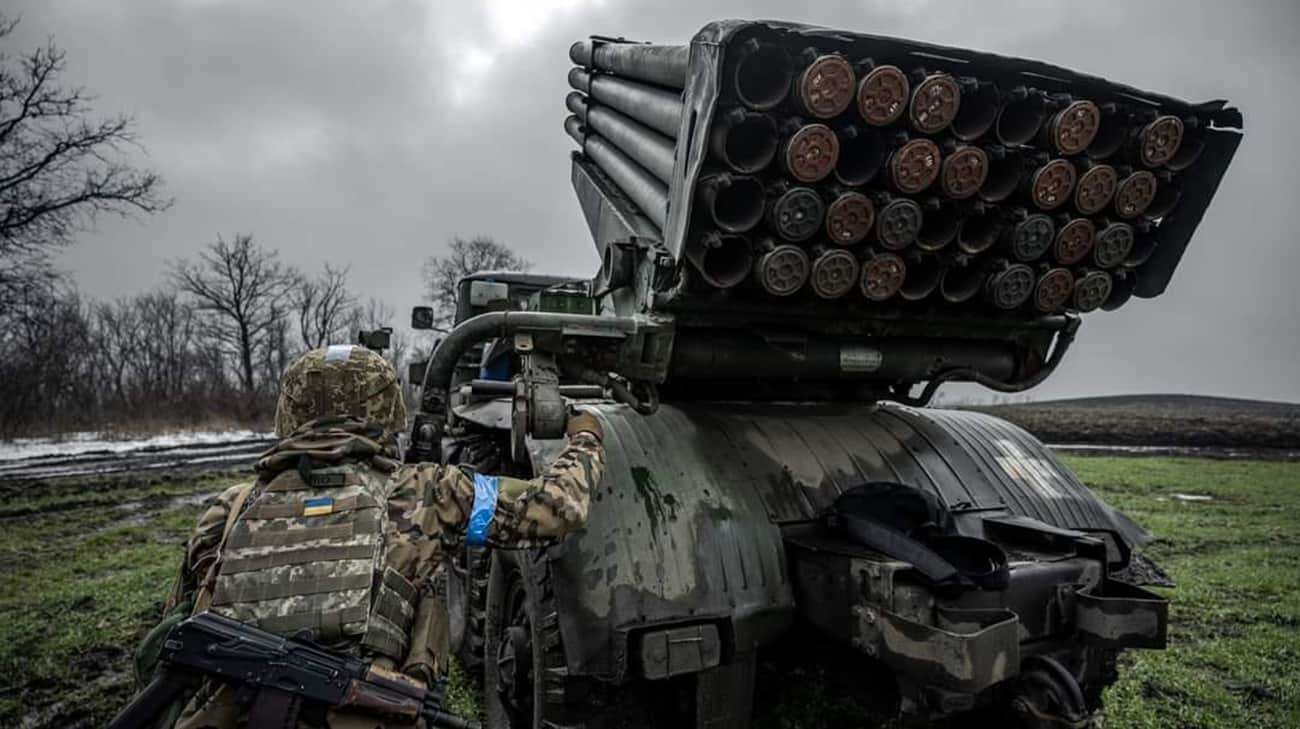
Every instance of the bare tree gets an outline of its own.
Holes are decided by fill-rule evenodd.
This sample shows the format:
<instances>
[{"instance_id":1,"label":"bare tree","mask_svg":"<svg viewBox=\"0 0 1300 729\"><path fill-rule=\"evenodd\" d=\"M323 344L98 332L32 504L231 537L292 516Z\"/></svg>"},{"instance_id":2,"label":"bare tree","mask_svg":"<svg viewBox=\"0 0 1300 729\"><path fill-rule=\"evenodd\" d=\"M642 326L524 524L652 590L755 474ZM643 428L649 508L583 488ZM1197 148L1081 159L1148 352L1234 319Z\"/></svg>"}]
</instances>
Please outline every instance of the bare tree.
<instances>
[{"instance_id":1,"label":"bare tree","mask_svg":"<svg viewBox=\"0 0 1300 729\"><path fill-rule=\"evenodd\" d=\"M315 349L330 343L348 339L347 325L356 303L347 286L348 268L338 269L326 264L322 272L315 278L302 278L297 284L292 303L297 315L299 332L304 349Z\"/></svg>"},{"instance_id":2,"label":"bare tree","mask_svg":"<svg viewBox=\"0 0 1300 729\"><path fill-rule=\"evenodd\" d=\"M245 393L251 396L256 390L258 365L263 363L264 350L270 346L279 346L284 334L282 326L288 302L299 274L279 260L278 254L255 245L250 235L237 235L230 244L220 237L201 252L197 263L184 260L173 263L171 276L179 290L193 298L197 310L208 313L211 333L236 359L238 374Z\"/></svg>"},{"instance_id":3,"label":"bare tree","mask_svg":"<svg viewBox=\"0 0 1300 729\"><path fill-rule=\"evenodd\" d=\"M60 77L66 68L65 53L52 42L24 54L12 55L5 46L18 22L0 14L0 257L29 256L68 243L101 213L126 214L159 212L171 203L161 196L161 177L152 171L140 170L123 160L125 149L139 146L131 117L122 115L96 120L90 98L83 89L62 87Z\"/></svg>"},{"instance_id":4,"label":"bare tree","mask_svg":"<svg viewBox=\"0 0 1300 729\"><path fill-rule=\"evenodd\" d=\"M468 240L457 236L452 239L447 257L429 257L424 264L427 297L435 311L435 326L447 329L454 320L457 298L457 284L461 278L480 271L497 270L528 271L533 265L505 245L485 236L477 236Z\"/></svg>"}]
</instances>

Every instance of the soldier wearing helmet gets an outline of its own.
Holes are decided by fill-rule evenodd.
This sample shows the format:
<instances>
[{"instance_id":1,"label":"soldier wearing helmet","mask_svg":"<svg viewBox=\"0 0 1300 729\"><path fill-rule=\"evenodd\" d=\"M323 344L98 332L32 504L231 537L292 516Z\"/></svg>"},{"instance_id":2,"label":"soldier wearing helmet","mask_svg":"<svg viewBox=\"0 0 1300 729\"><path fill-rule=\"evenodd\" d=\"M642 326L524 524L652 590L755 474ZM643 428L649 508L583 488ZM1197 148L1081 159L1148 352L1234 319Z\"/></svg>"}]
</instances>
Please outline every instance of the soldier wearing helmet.
<instances>
[{"instance_id":1,"label":"soldier wearing helmet","mask_svg":"<svg viewBox=\"0 0 1300 729\"><path fill-rule=\"evenodd\" d=\"M585 524L591 490L598 485L604 468L601 427L593 415L580 413L569 419L568 446L546 473L532 480L492 476L438 464L401 465L397 461L396 434L405 428L406 413L394 369L378 354L359 346L333 346L308 352L286 369L276 411L276 435L282 439L255 462L256 482L231 487L202 515L167 603L168 618L147 638L137 659L141 673L151 673L157 644L172 622L208 609L286 635L307 636L327 647L352 652L429 683L439 673L437 604L429 582L444 552L468 544L532 548L560 538ZM228 686L209 684L173 713L176 728L241 726L248 711ZM376 727L376 719L330 713L325 716L301 716L300 725Z\"/></svg>"}]
</instances>

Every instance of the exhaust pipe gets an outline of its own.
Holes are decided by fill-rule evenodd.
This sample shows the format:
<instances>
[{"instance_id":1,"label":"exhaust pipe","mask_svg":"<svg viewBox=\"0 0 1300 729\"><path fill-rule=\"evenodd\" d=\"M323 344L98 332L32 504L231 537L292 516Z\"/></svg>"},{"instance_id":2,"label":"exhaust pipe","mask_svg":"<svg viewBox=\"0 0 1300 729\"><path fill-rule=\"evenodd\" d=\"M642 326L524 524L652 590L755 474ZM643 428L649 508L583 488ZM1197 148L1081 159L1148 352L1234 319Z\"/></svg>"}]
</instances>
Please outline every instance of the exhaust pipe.
<instances>
[{"instance_id":1,"label":"exhaust pipe","mask_svg":"<svg viewBox=\"0 0 1300 729\"><path fill-rule=\"evenodd\" d=\"M859 282L860 266L854 255L848 251L840 248L832 248L820 244L812 248L815 256L811 267L810 282L814 293L820 298L829 300L843 297Z\"/></svg>"},{"instance_id":2,"label":"exhaust pipe","mask_svg":"<svg viewBox=\"0 0 1300 729\"><path fill-rule=\"evenodd\" d=\"M942 268L939 263L937 257L930 255L913 254L907 265L905 282L898 291L899 296L908 301L920 301L930 296L939 286L942 275Z\"/></svg>"},{"instance_id":3,"label":"exhaust pipe","mask_svg":"<svg viewBox=\"0 0 1300 729\"><path fill-rule=\"evenodd\" d=\"M684 89L686 82L689 52L689 46L679 45L656 45L622 41L587 40L574 43L570 48L569 57L575 65L599 70L605 72L674 89Z\"/></svg>"},{"instance_id":4,"label":"exhaust pipe","mask_svg":"<svg viewBox=\"0 0 1300 729\"><path fill-rule=\"evenodd\" d=\"M1087 313L1097 309L1109 299L1113 286L1111 276L1103 271L1090 271L1084 268L1076 279L1072 300L1073 308L1081 313Z\"/></svg>"},{"instance_id":5,"label":"exhaust pipe","mask_svg":"<svg viewBox=\"0 0 1300 729\"><path fill-rule=\"evenodd\" d=\"M962 220L957 235L957 245L960 251L969 255L976 255L987 251L997 243L1002 234L1004 223L1001 216L996 209L977 205L972 213Z\"/></svg>"},{"instance_id":6,"label":"exhaust pipe","mask_svg":"<svg viewBox=\"0 0 1300 729\"><path fill-rule=\"evenodd\" d=\"M1002 261L996 272L989 276L986 285L986 295L990 303L999 309L1006 311L1014 310L1024 305L1033 293L1037 279L1032 268L1025 264Z\"/></svg>"},{"instance_id":7,"label":"exhaust pipe","mask_svg":"<svg viewBox=\"0 0 1300 729\"><path fill-rule=\"evenodd\" d=\"M1122 148L1128 131L1130 114L1112 102L1098 107L1101 113L1099 126L1093 140L1088 146L1086 151L1088 156L1095 160L1105 159L1112 156Z\"/></svg>"},{"instance_id":8,"label":"exhaust pipe","mask_svg":"<svg viewBox=\"0 0 1300 729\"><path fill-rule=\"evenodd\" d=\"M738 233L748 231L761 222L764 212L765 190L757 178L746 175L735 175L728 173L719 173L701 179L697 188L700 201L706 208L717 227L727 232Z\"/></svg>"},{"instance_id":9,"label":"exhaust pipe","mask_svg":"<svg viewBox=\"0 0 1300 729\"><path fill-rule=\"evenodd\" d=\"M1085 161L1083 165L1085 170L1079 177L1075 188L1074 199L1075 208L1083 215L1096 215L1110 205L1118 185L1118 175L1115 169L1110 165Z\"/></svg>"},{"instance_id":10,"label":"exhaust pipe","mask_svg":"<svg viewBox=\"0 0 1300 729\"><path fill-rule=\"evenodd\" d=\"M1046 95L1038 90L1020 86L1011 90L1007 96L1007 101L999 112L996 124L996 137L1005 145L1019 146L1027 144L1036 137L1047 117L1046 102Z\"/></svg>"},{"instance_id":11,"label":"exhaust pipe","mask_svg":"<svg viewBox=\"0 0 1300 729\"><path fill-rule=\"evenodd\" d=\"M739 235L712 232L706 234L697 240L696 244L688 247L686 253L688 258L707 284L717 289L729 289L744 281L750 274L753 262L752 250L748 239Z\"/></svg>"},{"instance_id":12,"label":"exhaust pipe","mask_svg":"<svg viewBox=\"0 0 1300 729\"><path fill-rule=\"evenodd\" d=\"M742 103L754 110L763 111L775 108L785 99L791 88L793 75L791 60L787 52L778 45L762 44L752 38L732 49L737 55L731 80L737 96Z\"/></svg>"},{"instance_id":13,"label":"exhaust pipe","mask_svg":"<svg viewBox=\"0 0 1300 729\"><path fill-rule=\"evenodd\" d=\"M605 105L626 115L670 138L676 139L679 133L683 109L680 94L668 91L658 87L603 74L593 74L582 68L574 68L569 71L568 80L572 88L587 95L597 103Z\"/></svg>"},{"instance_id":14,"label":"exhaust pipe","mask_svg":"<svg viewBox=\"0 0 1300 729\"><path fill-rule=\"evenodd\" d=\"M871 126L880 127L891 125L899 119L906 109L911 90L907 75L896 66L888 65L877 66L868 60L862 67L863 74L857 88L856 101L858 113L865 122Z\"/></svg>"},{"instance_id":15,"label":"exhaust pipe","mask_svg":"<svg viewBox=\"0 0 1300 729\"><path fill-rule=\"evenodd\" d=\"M1000 106L1000 95L997 87L990 83L964 77L960 82L961 88L961 99L960 108L951 125L951 131L956 138L963 141L971 142L981 137L989 131L996 122Z\"/></svg>"},{"instance_id":16,"label":"exhaust pipe","mask_svg":"<svg viewBox=\"0 0 1300 729\"><path fill-rule=\"evenodd\" d=\"M958 114L962 100L960 87L957 82L951 75L941 72L928 74L922 69L918 69L911 75L914 86L908 109L909 120L913 128L924 134L936 134L950 126Z\"/></svg>"},{"instance_id":17,"label":"exhaust pipe","mask_svg":"<svg viewBox=\"0 0 1300 729\"><path fill-rule=\"evenodd\" d=\"M1103 226L1096 236L1096 241L1093 252L1093 263L1098 267L1104 269L1112 269L1124 264L1133 251L1136 239L1136 235L1132 226L1121 222L1115 222L1103 221Z\"/></svg>"},{"instance_id":18,"label":"exhaust pipe","mask_svg":"<svg viewBox=\"0 0 1300 729\"><path fill-rule=\"evenodd\" d=\"M772 296L783 297L791 295L800 290L807 281L810 274L810 262L808 256L800 247L790 244L779 244L771 239L763 239L755 248L755 252L759 254L754 263L753 278L765 292Z\"/></svg>"},{"instance_id":19,"label":"exhaust pipe","mask_svg":"<svg viewBox=\"0 0 1300 729\"><path fill-rule=\"evenodd\" d=\"M1035 308L1040 312L1047 314L1056 313L1062 310L1070 301L1074 286L1074 277L1068 269L1059 267L1050 267L1044 264L1040 269L1041 273L1036 282L1032 298Z\"/></svg>"},{"instance_id":20,"label":"exhaust pipe","mask_svg":"<svg viewBox=\"0 0 1300 729\"><path fill-rule=\"evenodd\" d=\"M661 230L665 227L667 218L668 198L667 186L602 137L588 133L576 116L569 116L564 123L566 132L577 142L585 155L592 160L649 219Z\"/></svg>"},{"instance_id":21,"label":"exhaust pipe","mask_svg":"<svg viewBox=\"0 0 1300 729\"><path fill-rule=\"evenodd\" d=\"M1184 134L1184 122L1177 116L1165 115L1157 118L1146 125L1139 131L1136 138L1138 159L1143 166L1153 168L1163 166L1175 158L1181 146Z\"/></svg>"},{"instance_id":22,"label":"exhaust pipe","mask_svg":"<svg viewBox=\"0 0 1300 729\"><path fill-rule=\"evenodd\" d=\"M714 156L734 171L744 173L752 173L760 171L767 167L775 157L780 143L777 124L771 116L737 108L729 111L716 120L710 135L711 150Z\"/></svg>"},{"instance_id":23,"label":"exhaust pipe","mask_svg":"<svg viewBox=\"0 0 1300 729\"><path fill-rule=\"evenodd\" d=\"M825 206L819 194L811 188L791 185L785 181L772 185L767 210L767 218L769 226L783 240L791 242L800 242L809 239L822 227L825 211Z\"/></svg>"},{"instance_id":24,"label":"exhaust pipe","mask_svg":"<svg viewBox=\"0 0 1300 729\"><path fill-rule=\"evenodd\" d=\"M856 244L865 239L871 230L875 220L874 206L869 198L860 192L845 190L840 192L826 208L826 231L831 241L844 246Z\"/></svg>"},{"instance_id":25,"label":"exhaust pipe","mask_svg":"<svg viewBox=\"0 0 1300 729\"><path fill-rule=\"evenodd\" d=\"M1138 170L1126 175L1120 174L1122 178L1118 184L1114 199L1114 210L1117 216L1123 219L1133 219L1143 214L1155 200L1158 185L1156 177L1152 172L1145 170Z\"/></svg>"},{"instance_id":26,"label":"exhaust pipe","mask_svg":"<svg viewBox=\"0 0 1300 729\"><path fill-rule=\"evenodd\" d=\"M898 293L906 279L907 267L902 257L893 253L871 251L867 255L862 263L862 272L860 287L862 294L869 300L876 302L888 300Z\"/></svg>"},{"instance_id":27,"label":"exhaust pipe","mask_svg":"<svg viewBox=\"0 0 1300 729\"><path fill-rule=\"evenodd\" d=\"M930 187L938 177L941 165L941 156L939 148L933 141L923 138L907 141L893 150L888 159L889 180L898 191L908 194L917 194Z\"/></svg>"},{"instance_id":28,"label":"exhaust pipe","mask_svg":"<svg viewBox=\"0 0 1300 729\"><path fill-rule=\"evenodd\" d=\"M1113 311L1121 307L1131 299L1135 292L1137 280L1136 272L1130 270L1117 273L1113 275L1111 292L1101 308L1106 311Z\"/></svg>"},{"instance_id":29,"label":"exhaust pipe","mask_svg":"<svg viewBox=\"0 0 1300 729\"><path fill-rule=\"evenodd\" d=\"M1059 217L1061 223L1058 228L1053 246L1053 257L1059 264L1069 266L1083 261L1093 251L1096 234L1096 228L1092 221L1086 218L1071 218L1066 214Z\"/></svg>"},{"instance_id":30,"label":"exhaust pipe","mask_svg":"<svg viewBox=\"0 0 1300 729\"><path fill-rule=\"evenodd\" d=\"M588 130L600 135L667 185L671 181L674 161L674 146L672 140L648 129L625 115L607 108L589 105L588 98L575 90L566 96L566 106Z\"/></svg>"},{"instance_id":31,"label":"exhaust pipe","mask_svg":"<svg viewBox=\"0 0 1300 729\"><path fill-rule=\"evenodd\" d=\"M1005 247L1016 261L1029 262L1037 260L1043 256L1053 244L1056 235L1055 226L1050 217L1041 213L1030 213L1021 207L1012 212L1014 222L1009 228L1005 228L1003 238Z\"/></svg>"},{"instance_id":32,"label":"exhaust pipe","mask_svg":"<svg viewBox=\"0 0 1300 729\"><path fill-rule=\"evenodd\" d=\"M980 198L986 202L993 203L1000 202L1011 196L1018 188L1025 169L1025 160L1018 152L999 145L991 145L986 152L989 160L987 177L979 190Z\"/></svg>"},{"instance_id":33,"label":"exhaust pipe","mask_svg":"<svg viewBox=\"0 0 1300 729\"><path fill-rule=\"evenodd\" d=\"M873 128L854 125L845 125L837 129L839 144L839 158L834 171L835 177L843 184L853 186L864 185L874 179L884 164L888 151L887 144L882 134Z\"/></svg>"},{"instance_id":34,"label":"exhaust pipe","mask_svg":"<svg viewBox=\"0 0 1300 729\"><path fill-rule=\"evenodd\" d=\"M936 251L945 247L955 239L963 218L952 204L944 202L937 198L929 198L924 205L924 218L916 240L917 247L925 251Z\"/></svg>"},{"instance_id":35,"label":"exhaust pipe","mask_svg":"<svg viewBox=\"0 0 1300 729\"><path fill-rule=\"evenodd\" d=\"M855 77L852 65L842 55L831 53L819 55L816 49L809 47L800 54L800 58L806 65L795 77L793 95L797 106L803 113L819 119L829 119L837 116L846 110L853 101L855 86Z\"/></svg>"},{"instance_id":36,"label":"exhaust pipe","mask_svg":"<svg viewBox=\"0 0 1300 729\"><path fill-rule=\"evenodd\" d=\"M989 158L985 151L979 147L953 144L945 148L939 177L941 192L953 199L966 199L976 194L985 184L989 171Z\"/></svg>"},{"instance_id":37,"label":"exhaust pipe","mask_svg":"<svg viewBox=\"0 0 1300 729\"><path fill-rule=\"evenodd\" d=\"M954 264L945 269L942 274L940 284L940 293L942 298L949 303L959 304L969 301L978 295L984 286L986 275L982 268L968 262L963 264Z\"/></svg>"},{"instance_id":38,"label":"exhaust pipe","mask_svg":"<svg viewBox=\"0 0 1300 729\"><path fill-rule=\"evenodd\" d=\"M1035 206L1046 211L1055 210L1070 200L1076 181L1076 171L1069 161L1057 158L1041 165L1030 175L1028 183L1028 193Z\"/></svg>"},{"instance_id":39,"label":"exhaust pipe","mask_svg":"<svg viewBox=\"0 0 1300 729\"><path fill-rule=\"evenodd\" d=\"M828 126L818 123L799 126L797 122L793 122L786 126L790 136L783 142L780 157L784 171L795 180L806 183L818 182L832 173L838 161L839 149L838 138Z\"/></svg>"},{"instance_id":40,"label":"exhaust pipe","mask_svg":"<svg viewBox=\"0 0 1300 729\"><path fill-rule=\"evenodd\" d=\"M924 218L920 205L914 201L906 198L895 198L884 192L874 193L874 203L877 211L876 220L876 239L883 248L895 251L904 249L913 244L916 240L923 223Z\"/></svg>"},{"instance_id":41,"label":"exhaust pipe","mask_svg":"<svg viewBox=\"0 0 1300 729\"><path fill-rule=\"evenodd\" d=\"M1041 143L1056 153L1066 156L1074 156L1083 153L1093 141L1096 136L1101 123L1101 110L1094 102L1086 100L1074 100L1052 115L1042 127Z\"/></svg>"}]
</instances>

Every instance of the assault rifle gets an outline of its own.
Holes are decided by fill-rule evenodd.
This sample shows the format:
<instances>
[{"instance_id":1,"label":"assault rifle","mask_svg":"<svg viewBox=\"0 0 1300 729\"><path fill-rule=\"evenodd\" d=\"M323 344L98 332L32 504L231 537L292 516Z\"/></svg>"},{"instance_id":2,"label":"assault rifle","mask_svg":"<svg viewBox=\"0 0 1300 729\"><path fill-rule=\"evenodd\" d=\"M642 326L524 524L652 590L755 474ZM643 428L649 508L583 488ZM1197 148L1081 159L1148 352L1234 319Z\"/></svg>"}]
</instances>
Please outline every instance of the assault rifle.
<instances>
[{"instance_id":1,"label":"assault rifle","mask_svg":"<svg viewBox=\"0 0 1300 729\"><path fill-rule=\"evenodd\" d=\"M230 683L255 692L248 726L295 726L299 709L305 703L315 703L412 722L422 717L428 726L449 729L480 729L480 725L445 712L441 706L443 695L441 687L431 690L415 680L377 666L365 660L328 651L305 641L285 638L217 614L203 612L175 626L164 641L160 665L153 681L109 724L109 729L143 729L151 726L183 691L197 687L206 679Z\"/></svg>"}]
</instances>

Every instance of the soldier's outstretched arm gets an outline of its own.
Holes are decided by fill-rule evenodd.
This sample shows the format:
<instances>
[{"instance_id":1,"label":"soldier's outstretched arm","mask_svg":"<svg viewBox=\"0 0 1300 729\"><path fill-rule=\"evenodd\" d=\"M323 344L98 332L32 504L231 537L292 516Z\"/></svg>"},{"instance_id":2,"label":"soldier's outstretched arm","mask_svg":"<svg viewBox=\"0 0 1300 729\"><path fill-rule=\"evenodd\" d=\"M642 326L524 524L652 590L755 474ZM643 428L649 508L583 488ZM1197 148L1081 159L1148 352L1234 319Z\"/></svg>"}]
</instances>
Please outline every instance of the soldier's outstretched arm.
<instances>
[{"instance_id":1,"label":"soldier's outstretched arm","mask_svg":"<svg viewBox=\"0 0 1300 729\"><path fill-rule=\"evenodd\" d=\"M471 473L452 467L417 466L425 481L424 510L417 519L426 534L440 533L445 541L458 542L462 534L466 543L508 548L534 547L566 535L586 524L591 492L599 484L604 472L604 454L601 426L591 414L580 413L571 418L567 429L569 444L545 473L531 480Z\"/></svg>"}]
</instances>

